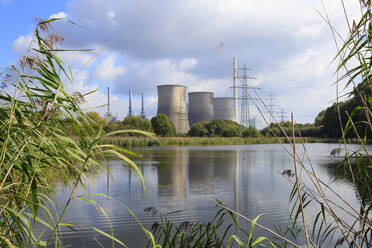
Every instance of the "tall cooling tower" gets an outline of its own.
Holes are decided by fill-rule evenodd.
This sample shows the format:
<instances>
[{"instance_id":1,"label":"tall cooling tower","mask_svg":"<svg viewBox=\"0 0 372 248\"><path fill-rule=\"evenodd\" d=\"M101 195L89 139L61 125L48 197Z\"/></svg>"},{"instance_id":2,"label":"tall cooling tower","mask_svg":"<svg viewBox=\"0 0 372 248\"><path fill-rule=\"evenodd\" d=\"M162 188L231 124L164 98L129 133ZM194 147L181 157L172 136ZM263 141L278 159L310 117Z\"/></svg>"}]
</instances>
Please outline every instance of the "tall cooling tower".
<instances>
[{"instance_id":1,"label":"tall cooling tower","mask_svg":"<svg viewBox=\"0 0 372 248\"><path fill-rule=\"evenodd\" d=\"M213 99L214 113L214 119L219 119L236 121L235 118L235 112L234 103L234 99L230 97L219 97Z\"/></svg>"},{"instance_id":2,"label":"tall cooling tower","mask_svg":"<svg viewBox=\"0 0 372 248\"><path fill-rule=\"evenodd\" d=\"M214 117L213 110L213 93L211 92L189 92L188 95L189 102L189 106L188 111L189 109L188 118L190 127L195 123L201 121L206 121L213 120L213 115Z\"/></svg>"},{"instance_id":3,"label":"tall cooling tower","mask_svg":"<svg viewBox=\"0 0 372 248\"><path fill-rule=\"evenodd\" d=\"M179 134L184 134L188 132L190 128L189 126L187 113L186 108L186 86L182 85L157 85L158 93L158 109L157 113L162 113L168 116L169 120L175 125L176 133Z\"/></svg>"}]
</instances>

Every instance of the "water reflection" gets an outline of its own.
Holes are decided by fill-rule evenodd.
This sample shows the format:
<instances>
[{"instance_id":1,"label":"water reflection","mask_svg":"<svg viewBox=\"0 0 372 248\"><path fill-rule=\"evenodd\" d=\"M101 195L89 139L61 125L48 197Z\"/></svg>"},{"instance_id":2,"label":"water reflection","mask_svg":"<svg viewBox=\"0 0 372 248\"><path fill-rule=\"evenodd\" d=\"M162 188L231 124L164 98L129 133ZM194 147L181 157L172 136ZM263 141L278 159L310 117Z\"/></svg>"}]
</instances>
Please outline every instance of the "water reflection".
<instances>
[{"instance_id":1,"label":"water reflection","mask_svg":"<svg viewBox=\"0 0 372 248\"><path fill-rule=\"evenodd\" d=\"M173 150L162 150L158 153L154 154L153 159L159 161L158 168L158 198L167 197L170 195L174 196L180 199L186 198L187 174L188 163L189 157L189 153L187 150L178 148Z\"/></svg>"},{"instance_id":2,"label":"water reflection","mask_svg":"<svg viewBox=\"0 0 372 248\"><path fill-rule=\"evenodd\" d=\"M142 211L146 207L153 206L163 213L183 209L187 210L170 217L176 224L186 220L209 221L216 199L223 201L230 207L251 218L261 214L260 223L269 227L287 224L289 208L288 197L292 187L280 173L285 169L293 168L293 160L283 149L280 145L251 145L249 146L207 147L187 147L155 148L135 149L136 153L144 154L145 160L136 162L145 178L147 198L136 171L126 168L120 161L109 161L112 178L104 171L100 174L87 178L88 192L105 193L127 205L147 227L151 227L156 217L150 216ZM112 224L117 233L119 239L126 241L129 247L143 247L145 241L140 243L142 233L135 219L121 206L111 201L105 201L103 206L112 219ZM72 204L69 212L66 216L66 222L74 222L90 224L109 231L107 222L102 218L102 214L97 214L96 207L86 207L80 203ZM320 177L326 181L333 177L327 169L322 168L320 161L328 160L329 156L330 145L318 144L311 144L309 151ZM334 185L335 190L343 191L343 196L352 204L356 201L352 186L348 185ZM67 233L72 245L75 239L79 239L78 235ZM84 239L88 245L91 236L87 235ZM69 189L62 188L61 194ZM265 234L258 231L257 235Z\"/></svg>"}]
</instances>

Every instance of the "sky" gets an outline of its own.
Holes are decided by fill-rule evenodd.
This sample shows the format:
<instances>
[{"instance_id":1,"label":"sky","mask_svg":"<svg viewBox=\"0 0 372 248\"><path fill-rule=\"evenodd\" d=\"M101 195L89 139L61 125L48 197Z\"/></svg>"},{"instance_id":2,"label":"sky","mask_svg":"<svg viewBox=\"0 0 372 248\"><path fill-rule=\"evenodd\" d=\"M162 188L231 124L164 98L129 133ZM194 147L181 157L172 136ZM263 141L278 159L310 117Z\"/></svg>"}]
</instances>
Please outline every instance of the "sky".
<instances>
[{"instance_id":1,"label":"sky","mask_svg":"<svg viewBox=\"0 0 372 248\"><path fill-rule=\"evenodd\" d=\"M337 52L328 24L321 17L318 12L325 16L325 9L333 26L342 37L346 37L348 33L347 24L340 0L326 0L323 6L320 0L178 0L104 0L82 0L58 1L36 0L0 0L0 20L2 24L0 68L4 69L25 53L31 39L32 32L35 27L35 17L43 19L58 17L73 21L76 25L66 21L54 22L52 30L65 38L61 48L81 49L92 48L93 52L71 52L60 54L61 58L72 67L74 81L67 83L70 90L84 93L99 88L97 92L87 97L87 103L82 106L87 111L98 111L102 116L105 112L107 86L112 88L112 112L121 120L128 114L128 91L132 90L135 115L140 113L140 94L145 93L145 110L148 117L155 116L157 109L157 85L166 84L182 84L187 86L187 91L212 91L216 97L232 96L233 56L237 59L238 67L246 66L250 68L249 74L257 79L248 80L249 85L262 88L257 92L268 105L268 95L273 94L276 111L284 110L287 117L293 112L297 123L313 122L317 114L335 99L335 88L331 86L335 79L335 65L332 61ZM353 0L346 3L347 16L351 19L358 16L358 0ZM264 123L254 105L250 103L250 117L256 117L262 128ZM260 108L267 117L263 105L259 104Z\"/></svg>"}]
</instances>

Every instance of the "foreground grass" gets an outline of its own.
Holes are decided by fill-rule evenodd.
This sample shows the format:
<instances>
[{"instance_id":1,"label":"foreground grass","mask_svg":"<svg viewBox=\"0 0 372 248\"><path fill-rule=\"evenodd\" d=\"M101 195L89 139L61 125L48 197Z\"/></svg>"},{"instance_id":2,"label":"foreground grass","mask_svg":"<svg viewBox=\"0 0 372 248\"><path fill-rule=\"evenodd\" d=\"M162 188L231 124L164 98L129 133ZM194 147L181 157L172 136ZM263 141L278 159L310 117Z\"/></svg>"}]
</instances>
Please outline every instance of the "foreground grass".
<instances>
[{"instance_id":1,"label":"foreground grass","mask_svg":"<svg viewBox=\"0 0 372 248\"><path fill-rule=\"evenodd\" d=\"M246 138L242 137L158 137L157 139L145 137L108 137L104 139L104 143L112 144L117 146L124 147L132 147L155 146L192 146L215 145L234 145L257 144L271 144L288 143L288 139L284 138L268 137L253 138L247 137ZM337 143L340 141L337 139L321 138L303 137L305 138L298 138L297 142L302 143ZM349 143L355 143L352 139Z\"/></svg>"}]
</instances>

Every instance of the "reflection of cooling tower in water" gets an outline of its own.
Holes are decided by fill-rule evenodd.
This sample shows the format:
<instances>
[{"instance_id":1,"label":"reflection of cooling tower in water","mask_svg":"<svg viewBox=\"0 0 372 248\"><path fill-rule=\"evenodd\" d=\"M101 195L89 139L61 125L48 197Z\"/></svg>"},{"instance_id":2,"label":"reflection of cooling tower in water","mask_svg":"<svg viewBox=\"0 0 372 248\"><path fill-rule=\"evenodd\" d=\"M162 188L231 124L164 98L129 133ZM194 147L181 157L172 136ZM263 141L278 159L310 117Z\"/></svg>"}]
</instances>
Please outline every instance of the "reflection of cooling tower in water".
<instances>
[{"instance_id":1,"label":"reflection of cooling tower in water","mask_svg":"<svg viewBox=\"0 0 372 248\"><path fill-rule=\"evenodd\" d=\"M157 113L162 113L168 116L171 122L175 125L176 133L179 134L183 134L188 132L190 128L189 126L187 113L186 108L186 86L180 85L157 85L158 93L158 109Z\"/></svg>"},{"instance_id":2,"label":"reflection of cooling tower in water","mask_svg":"<svg viewBox=\"0 0 372 248\"><path fill-rule=\"evenodd\" d=\"M213 99L214 113L214 119L230 120L235 121L235 111L234 102L233 98L229 97L219 97Z\"/></svg>"},{"instance_id":3,"label":"reflection of cooling tower in water","mask_svg":"<svg viewBox=\"0 0 372 248\"><path fill-rule=\"evenodd\" d=\"M161 197L161 196L174 195L178 197L186 197L186 193L187 173L189 158L189 151L186 149L180 148L176 148L171 150L162 150L161 161L159 161L158 170L158 196Z\"/></svg>"},{"instance_id":4,"label":"reflection of cooling tower in water","mask_svg":"<svg viewBox=\"0 0 372 248\"><path fill-rule=\"evenodd\" d=\"M214 174L215 178L217 178L221 180L233 180L235 176L235 166L237 158L236 153L236 151L232 150L228 150L224 151L220 151L217 153L215 153L215 155L213 159L214 163Z\"/></svg>"},{"instance_id":5,"label":"reflection of cooling tower in water","mask_svg":"<svg viewBox=\"0 0 372 248\"><path fill-rule=\"evenodd\" d=\"M188 92L189 104L189 109L188 118L190 127L196 122L213 120L213 114L214 116L213 109L213 93L211 92L190 92L189 94Z\"/></svg>"},{"instance_id":6,"label":"reflection of cooling tower in water","mask_svg":"<svg viewBox=\"0 0 372 248\"><path fill-rule=\"evenodd\" d=\"M189 159L189 169L188 167L189 183L190 189L193 191L199 191L200 184L204 185L213 182L214 178L214 159L216 151L198 150L190 150Z\"/></svg>"}]
</instances>

